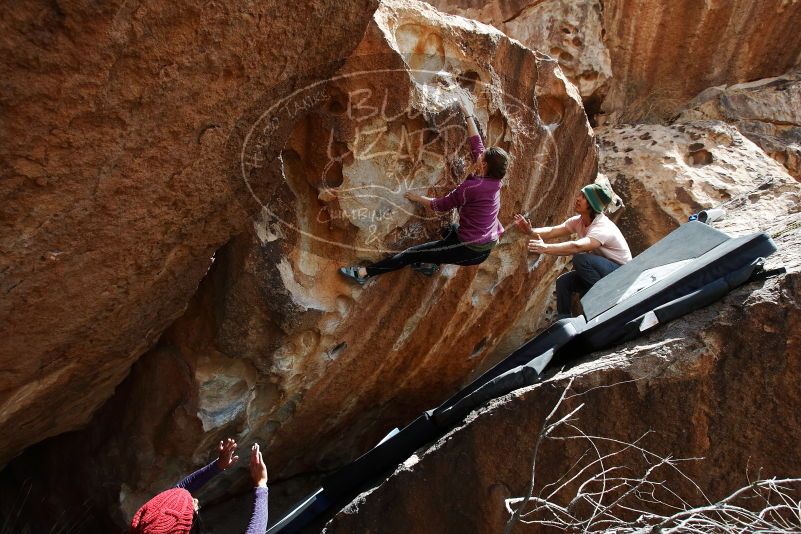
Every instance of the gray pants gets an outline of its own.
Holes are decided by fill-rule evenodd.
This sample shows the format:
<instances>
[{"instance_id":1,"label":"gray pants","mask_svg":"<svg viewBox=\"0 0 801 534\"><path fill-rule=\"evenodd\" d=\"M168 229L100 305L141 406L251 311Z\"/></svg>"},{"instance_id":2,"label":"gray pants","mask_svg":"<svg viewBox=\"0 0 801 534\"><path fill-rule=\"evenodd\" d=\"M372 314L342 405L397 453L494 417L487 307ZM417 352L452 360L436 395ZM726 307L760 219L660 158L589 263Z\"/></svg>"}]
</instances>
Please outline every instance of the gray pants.
<instances>
[{"instance_id":1,"label":"gray pants","mask_svg":"<svg viewBox=\"0 0 801 534\"><path fill-rule=\"evenodd\" d=\"M557 313L560 318L571 316L571 308L572 294L576 292L583 296L597 281L617 269L620 265L604 257L589 253L580 253L573 256L573 270L560 276L556 281Z\"/></svg>"}]
</instances>

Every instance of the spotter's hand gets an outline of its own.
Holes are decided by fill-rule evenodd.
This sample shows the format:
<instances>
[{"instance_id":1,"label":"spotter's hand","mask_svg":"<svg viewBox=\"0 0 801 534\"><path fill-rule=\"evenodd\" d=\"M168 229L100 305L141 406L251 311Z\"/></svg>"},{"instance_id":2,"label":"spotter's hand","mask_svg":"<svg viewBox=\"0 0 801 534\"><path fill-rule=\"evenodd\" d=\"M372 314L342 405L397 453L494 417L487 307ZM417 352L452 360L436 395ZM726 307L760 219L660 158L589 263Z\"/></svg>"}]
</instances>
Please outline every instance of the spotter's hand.
<instances>
[{"instance_id":1,"label":"spotter's hand","mask_svg":"<svg viewBox=\"0 0 801 534\"><path fill-rule=\"evenodd\" d=\"M547 249L550 248L548 244L544 243L539 234L536 234L536 239L529 240L527 248L529 252L540 253L547 253Z\"/></svg>"},{"instance_id":2,"label":"spotter's hand","mask_svg":"<svg viewBox=\"0 0 801 534\"><path fill-rule=\"evenodd\" d=\"M532 227L530 223L524 216L520 214L516 214L514 218L514 223L520 231L526 234L532 234Z\"/></svg>"},{"instance_id":3,"label":"spotter's hand","mask_svg":"<svg viewBox=\"0 0 801 534\"><path fill-rule=\"evenodd\" d=\"M220 441L218 447L218 466L221 470L225 470L235 463L240 458L235 455L237 445L234 439L228 438L224 441Z\"/></svg>"},{"instance_id":4,"label":"spotter's hand","mask_svg":"<svg viewBox=\"0 0 801 534\"><path fill-rule=\"evenodd\" d=\"M251 451L250 466L251 477L255 486L265 487L267 486L268 476L267 469L259 446L257 442L252 447Z\"/></svg>"}]
</instances>

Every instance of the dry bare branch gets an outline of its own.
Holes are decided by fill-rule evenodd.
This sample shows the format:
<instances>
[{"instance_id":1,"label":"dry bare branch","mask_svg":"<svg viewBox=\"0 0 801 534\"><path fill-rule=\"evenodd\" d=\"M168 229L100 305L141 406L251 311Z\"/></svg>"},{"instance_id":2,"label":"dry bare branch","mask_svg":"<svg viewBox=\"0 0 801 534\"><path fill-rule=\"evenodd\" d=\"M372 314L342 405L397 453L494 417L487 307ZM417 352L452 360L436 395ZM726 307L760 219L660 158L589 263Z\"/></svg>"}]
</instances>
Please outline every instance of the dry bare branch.
<instances>
[{"instance_id":1,"label":"dry bare branch","mask_svg":"<svg viewBox=\"0 0 801 534\"><path fill-rule=\"evenodd\" d=\"M756 532L787 533L801 531L801 478L760 479L752 481L713 503L700 487L680 466L686 462L704 460L700 458L678 458L653 452L643 445L647 432L632 442L585 433L576 423L576 416L584 405L580 405L561 417L557 415L564 402L583 393L568 394L573 384L572 379L565 388L555 406L544 420L533 451L529 483L524 496L506 499L505 505L510 517L503 533L509 534L517 523L552 527L567 531L623 533L667 533ZM538 453L545 440L585 441L589 446L574 464L555 481L544 485L535 497ZM693 496L683 495L681 489L672 488L668 483L667 472L685 481Z\"/></svg>"}]
</instances>

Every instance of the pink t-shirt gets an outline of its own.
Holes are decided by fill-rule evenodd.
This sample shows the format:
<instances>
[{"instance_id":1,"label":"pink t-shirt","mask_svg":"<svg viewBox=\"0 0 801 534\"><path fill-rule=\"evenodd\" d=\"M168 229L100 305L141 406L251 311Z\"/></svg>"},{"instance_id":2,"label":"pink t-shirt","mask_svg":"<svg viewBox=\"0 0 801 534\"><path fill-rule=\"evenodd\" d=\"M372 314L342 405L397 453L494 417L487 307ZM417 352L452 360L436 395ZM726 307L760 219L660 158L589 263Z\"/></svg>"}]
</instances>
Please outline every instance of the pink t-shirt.
<instances>
[{"instance_id":1,"label":"pink t-shirt","mask_svg":"<svg viewBox=\"0 0 801 534\"><path fill-rule=\"evenodd\" d=\"M600 242L601 246L592 252L607 258L621 265L631 261L632 257L628 244L617 226L604 214L597 214L589 226L585 226L580 215L569 218L564 224L571 232L577 234L580 238L589 237L594 239Z\"/></svg>"}]
</instances>

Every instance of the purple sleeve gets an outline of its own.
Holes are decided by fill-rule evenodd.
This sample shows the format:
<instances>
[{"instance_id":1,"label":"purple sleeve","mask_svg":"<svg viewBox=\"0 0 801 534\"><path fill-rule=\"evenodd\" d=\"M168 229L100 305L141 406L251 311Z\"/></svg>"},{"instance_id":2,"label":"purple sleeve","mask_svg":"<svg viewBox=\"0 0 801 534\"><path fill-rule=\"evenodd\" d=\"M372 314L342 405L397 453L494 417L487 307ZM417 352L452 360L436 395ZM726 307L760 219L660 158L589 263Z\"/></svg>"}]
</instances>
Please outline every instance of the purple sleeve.
<instances>
[{"instance_id":1,"label":"purple sleeve","mask_svg":"<svg viewBox=\"0 0 801 534\"><path fill-rule=\"evenodd\" d=\"M254 491L254 506L252 515L245 534L263 534L267 531L268 517L268 488L264 487L256 487Z\"/></svg>"},{"instance_id":2,"label":"purple sleeve","mask_svg":"<svg viewBox=\"0 0 801 534\"><path fill-rule=\"evenodd\" d=\"M431 203L431 208L435 211L439 211L441 212L448 211L456 207L459 207L464 205L466 201L465 184L467 182L462 182L452 191L443 197L433 199Z\"/></svg>"},{"instance_id":3,"label":"purple sleeve","mask_svg":"<svg viewBox=\"0 0 801 534\"><path fill-rule=\"evenodd\" d=\"M185 489L191 493L193 493L199 489L211 479L222 471L217 466L217 459L189 475L179 482L176 487Z\"/></svg>"},{"instance_id":4,"label":"purple sleeve","mask_svg":"<svg viewBox=\"0 0 801 534\"><path fill-rule=\"evenodd\" d=\"M486 150L481 139L480 135L474 135L469 138L471 149L471 153L474 161L476 161L481 154Z\"/></svg>"}]
</instances>

